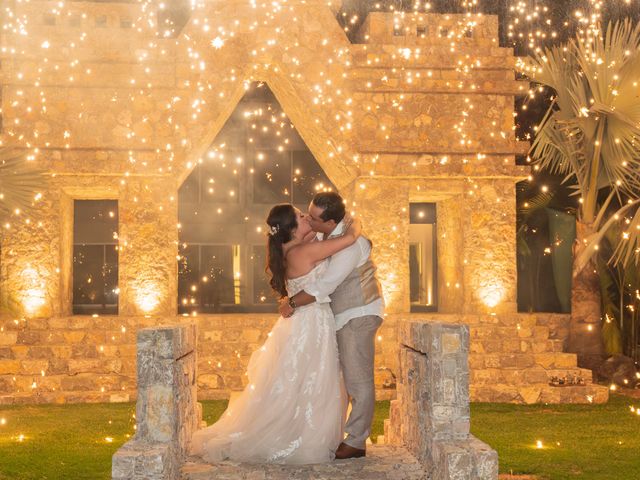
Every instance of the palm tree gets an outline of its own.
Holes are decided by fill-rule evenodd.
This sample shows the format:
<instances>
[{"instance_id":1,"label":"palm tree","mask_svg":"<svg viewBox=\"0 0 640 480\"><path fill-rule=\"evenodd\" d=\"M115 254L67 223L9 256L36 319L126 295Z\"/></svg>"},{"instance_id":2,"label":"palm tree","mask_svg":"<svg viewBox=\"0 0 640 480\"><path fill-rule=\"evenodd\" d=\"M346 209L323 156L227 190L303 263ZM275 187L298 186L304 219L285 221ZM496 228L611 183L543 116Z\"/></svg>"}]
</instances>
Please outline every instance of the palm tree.
<instances>
[{"instance_id":1,"label":"palm tree","mask_svg":"<svg viewBox=\"0 0 640 480\"><path fill-rule=\"evenodd\" d=\"M531 158L541 167L565 176L565 181L571 181L579 200L574 251L572 309L568 350L577 353L579 362L583 366L594 369L602 360L605 351L602 339L601 301L598 276L593 258L598 249L598 242L615 223L625 226L614 250L612 262L637 265L640 249L640 147L640 89L640 25L633 27L629 19L609 25L606 31L584 32L566 44L547 49L532 59L531 77L533 81L552 89L555 93L552 103L540 125L530 151Z\"/></svg>"},{"instance_id":2,"label":"palm tree","mask_svg":"<svg viewBox=\"0 0 640 480\"><path fill-rule=\"evenodd\" d=\"M41 171L34 167L29 160L23 150L9 146L3 146L0 141L0 219L5 220L12 215L27 210L42 196L38 194L43 187L44 178Z\"/></svg>"}]
</instances>

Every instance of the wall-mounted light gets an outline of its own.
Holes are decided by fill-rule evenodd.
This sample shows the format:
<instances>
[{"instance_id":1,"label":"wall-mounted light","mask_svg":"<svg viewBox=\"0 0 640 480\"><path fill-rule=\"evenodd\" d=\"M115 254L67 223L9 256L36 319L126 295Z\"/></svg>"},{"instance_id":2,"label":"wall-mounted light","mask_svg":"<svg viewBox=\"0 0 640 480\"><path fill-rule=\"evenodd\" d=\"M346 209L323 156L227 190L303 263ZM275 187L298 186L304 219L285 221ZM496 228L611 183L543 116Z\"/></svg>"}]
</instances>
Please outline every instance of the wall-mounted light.
<instances>
[{"instance_id":1,"label":"wall-mounted light","mask_svg":"<svg viewBox=\"0 0 640 480\"><path fill-rule=\"evenodd\" d=\"M479 288L479 297L481 300L487 307L492 308L496 307L502 300L504 296L504 288L499 282L493 282L489 284Z\"/></svg>"},{"instance_id":2,"label":"wall-mounted light","mask_svg":"<svg viewBox=\"0 0 640 480\"><path fill-rule=\"evenodd\" d=\"M152 313L156 310L160 303L160 293L156 284L150 282L148 283L144 283L135 287L135 301L137 306L146 314Z\"/></svg>"},{"instance_id":3,"label":"wall-mounted light","mask_svg":"<svg viewBox=\"0 0 640 480\"><path fill-rule=\"evenodd\" d=\"M26 288L21 292L20 299L23 306L27 314L32 316L37 314L39 311L46 303L45 296L45 283L42 277L34 267L27 267L22 271L21 276L24 282Z\"/></svg>"}]
</instances>

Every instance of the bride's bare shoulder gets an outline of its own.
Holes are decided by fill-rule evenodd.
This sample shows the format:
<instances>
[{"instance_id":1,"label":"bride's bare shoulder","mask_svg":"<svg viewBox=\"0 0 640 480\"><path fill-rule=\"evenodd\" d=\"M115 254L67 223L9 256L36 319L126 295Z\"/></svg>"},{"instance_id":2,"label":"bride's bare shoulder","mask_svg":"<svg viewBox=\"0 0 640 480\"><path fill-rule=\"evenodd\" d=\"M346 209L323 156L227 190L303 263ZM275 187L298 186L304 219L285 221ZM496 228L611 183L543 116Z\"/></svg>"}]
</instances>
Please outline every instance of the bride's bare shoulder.
<instances>
[{"instance_id":1,"label":"bride's bare shoulder","mask_svg":"<svg viewBox=\"0 0 640 480\"><path fill-rule=\"evenodd\" d=\"M292 247L287 251L285 255L287 266L287 276L291 278L299 276L309 271L313 266L308 258L305 254L304 244Z\"/></svg>"}]
</instances>

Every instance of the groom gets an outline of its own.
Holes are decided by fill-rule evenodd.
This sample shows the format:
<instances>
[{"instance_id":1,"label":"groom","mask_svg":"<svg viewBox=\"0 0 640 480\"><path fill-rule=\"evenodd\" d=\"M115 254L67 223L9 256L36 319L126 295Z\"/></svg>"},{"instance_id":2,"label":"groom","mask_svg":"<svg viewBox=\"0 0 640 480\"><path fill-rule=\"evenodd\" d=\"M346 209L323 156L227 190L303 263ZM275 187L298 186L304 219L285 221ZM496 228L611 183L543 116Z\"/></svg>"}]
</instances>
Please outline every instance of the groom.
<instances>
[{"instance_id":1,"label":"groom","mask_svg":"<svg viewBox=\"0 0 640 480\"><path fill-rule=\"evenodd\" d=\"M323 303L329 302L336 319L337 340L341 366L352 409L345 427L347 436L336 451L336 460L366 456L366 441L370 434L375 405L374 362L376 332L382 322L384 304L379 283L375 275L376 268L370 258L371 242L361 235L355 243L330 257L326 273L303 291L281 301L280 312L285 317L292 315L294 309L317 301ZM308 221L320 240L344 234L345 226L345 210L344 201L337 193L323 192L315 195L309 207Z\"/></svg>"}]
</instances>

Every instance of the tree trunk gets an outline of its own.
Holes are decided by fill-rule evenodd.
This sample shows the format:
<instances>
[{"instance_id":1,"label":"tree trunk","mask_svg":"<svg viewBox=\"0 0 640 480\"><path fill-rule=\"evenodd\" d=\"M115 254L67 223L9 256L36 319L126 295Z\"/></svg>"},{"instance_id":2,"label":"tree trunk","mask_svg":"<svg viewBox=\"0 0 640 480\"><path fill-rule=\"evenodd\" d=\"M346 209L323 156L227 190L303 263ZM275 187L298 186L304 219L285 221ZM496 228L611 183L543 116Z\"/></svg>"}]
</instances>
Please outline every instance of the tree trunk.
<instances>
[{"instance_id":1,"label":"tree trunk","mask_svg":"<svg viewBox=\"0 0 640 480\"><path fill-rule=\"evenodd\" d=\"M580 272L573 271L571 299L571 318L567 348L568 352L578 354L578 366L594 370L605 360L606 356L602 334L601 301L600 281L595 268L595 262L590 261ZM584 241L592 232L591 225L576 221L576 242L574 246L574 260L585 249Z\"/></svg>"}]
</instances>

